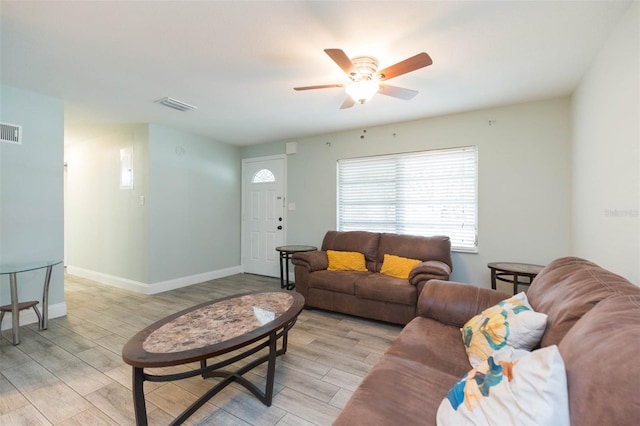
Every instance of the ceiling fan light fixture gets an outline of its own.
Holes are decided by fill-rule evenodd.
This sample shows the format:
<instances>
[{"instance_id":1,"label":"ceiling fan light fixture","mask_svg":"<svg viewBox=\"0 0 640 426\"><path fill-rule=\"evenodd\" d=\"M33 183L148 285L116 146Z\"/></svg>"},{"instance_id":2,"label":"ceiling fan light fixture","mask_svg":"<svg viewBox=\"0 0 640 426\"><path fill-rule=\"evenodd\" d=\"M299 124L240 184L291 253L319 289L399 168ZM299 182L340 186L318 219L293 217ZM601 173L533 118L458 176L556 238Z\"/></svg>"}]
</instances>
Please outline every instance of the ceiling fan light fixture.
<instances>
[{"instance_id":1,"label":"ceiling fan light fixture","mask_svg":"<svg viewBox=\"0 0 640 426\"><path fill-rule=\"evenodd\" d=\"M378 82L373 80L364 80L355 82L346 87L346 93L356 102L363 104L372 98L374 94L380 90L380 86Z\"/></svg>"},{"instance_id":2,"label":"ceiling fan light fixture","mask_svg":"<svg viewBox=\"0 0 640 426\"><path fill-rule=\"evenodd\" d=\"M427 53L423 52L378 71L378 60L368 56L355 57L350 59L342 49L324 49L327 55L343 70L352 82L346 87L347 96L340 108L345 109L353 107L357 103L363 104L371 99L376 92L385 95L405 100L409 100L417 95L419 91L407 89L386 84L388 80L431 65L433 62ZM345 87L341 84L325 84L321 85L294 87L294 90L299 91L340 87Z\"/></svg>"}]
</instances>

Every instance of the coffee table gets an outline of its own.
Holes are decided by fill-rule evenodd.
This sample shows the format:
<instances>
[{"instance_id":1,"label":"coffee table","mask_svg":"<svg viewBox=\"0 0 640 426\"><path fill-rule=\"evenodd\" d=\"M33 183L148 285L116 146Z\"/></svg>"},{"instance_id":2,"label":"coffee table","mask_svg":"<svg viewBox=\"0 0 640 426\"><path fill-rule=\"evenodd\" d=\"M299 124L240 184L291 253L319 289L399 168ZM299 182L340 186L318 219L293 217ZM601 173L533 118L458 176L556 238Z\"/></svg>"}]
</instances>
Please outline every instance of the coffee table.
<instances>
[{"instance_id":1,"label":"coffee table","mask_svg":"<svg viewBox=\"0 0 640 426\"><path fill-rule=\"evenodd\" d=\"M178 416L171 424L181 424L211 398L234 381L246 388L268 407L272 402L276 357L287 352L287 333L293 326L304 305L304 298L300 293L277 290L240 294L202 303L169 316L149 326L132 337L123 347L122 356L125 362L133 367L133 399L137 425L147 425L146 405L143 387L145 381L162 382L184 379L200 375L204 378L217 377L223 378ZM241 375L264 363L268 363L266 389L262 390ZM162 375L150 374L144 369L186 364L200 361L200 368L180 373ZM233 371L223 369L234 363L257 353L268 347L268 353ZM207 365L207 359L239 350L243 352L231 354L224 360ZM277 349L277 341L282 337L282 347Z\"/></svg>"}]
</instances>

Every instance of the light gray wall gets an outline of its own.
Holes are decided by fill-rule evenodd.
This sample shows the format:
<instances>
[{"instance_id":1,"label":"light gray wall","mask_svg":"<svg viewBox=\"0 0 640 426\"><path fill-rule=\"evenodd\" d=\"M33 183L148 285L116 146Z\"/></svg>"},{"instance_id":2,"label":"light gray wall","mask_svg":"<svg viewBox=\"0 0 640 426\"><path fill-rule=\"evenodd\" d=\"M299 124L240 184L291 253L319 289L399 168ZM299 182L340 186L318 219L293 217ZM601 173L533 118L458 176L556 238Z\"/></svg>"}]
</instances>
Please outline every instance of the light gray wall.
<instances>
[{"instance_id":1,"label":"light gray wall","mask_svg":"<svg viewBox=\"0 0 640 426\"><path fill-rule=\"evenodd\" d=\"M329 134L297 140L299 152L288 156L288 203L295 203L297 209L288 212L288 243L320 245L325 232L336 228L336 160L344 158L472 145L477 145L479 154L479 250L478 254L454 253L454 270L451 279L488 287L490 279L486 263L494 261L518 261L542 264L569 253L571 152L570 105L569 97L419 120L366 129L365 138L361 140L362 130ZM243 158L285 153L286 141L265 145L245 147L242 152Z\"/></svg>"},{"instance_id":2,"label":"light gray wall","mask_svg":"<svg viewBox=\"0 0 640 426\"><path fill-rule=\"evenodd\" d=\"M23 126L23 140L21 145L0 143L0 263L14 263L47 260L63 260L63 121L64 117L63 102L57 99L3 84L0 88L0 121ZM44 277L44 270L18 274L19 300L41 300ZM53 268L50 291L50 317L65 315L63 283L63 269L61 265ZM10 304L9 277L2 275L0 289L0 304ZM11 325L5 318L5 328Z\"/></svg>"},{"instance_id":3,"label":"light gray wall","mask_svg":"<svg viewBox=\"0 0 640 426\"><path fill-rule=\"evenodd\" d=\"M96 279L123 280L139 283L148 283L148 215L147 206L140 205L140 196L147 196L149 192L148 149L148 128L146 124L100 125L77 131L83 136L75 136L70 129L65 146L65 160L67 164L65 212L67 219L67 263L69 272ZM133 146L134 189L120 189L120 149Z\"/></svg>"},{"instance_id":4,"label":"light gray wall","mask_svg":"<svg viewBox=\"0 0 640 426\"><path fill-rule=\"evenodd\" d=\"M640 80L640 8L637 0L631 6L593 62L573 97L573 125L574 129L573 168L572 251L577 255L591 260L625 277L640 286L640 110L639 106Z\"/></svg>"},{"instance_id":5,"label":"light gray wall","mask_svg":"<svg viewBox=\"0 0 640 426\"><path fill-rule=\"evenodd\" d=\"M149 198L149 279L152 284L191 275L204 274L234 267L239 268L240 262L240 195L241 169L240 148L214 141L210 139L159 125L149 125L149 140L150 189Z\"/></svg>"},{"instance_id":6,"label":"light gray wall","mask_svg":"<svg viewBox=\"0 0 640 426\"><path fill-rule=\"evenodd\" d=\"M68 272L104 283L146 293L153 293L240 271L240 159L238 147L216 142L208 138L154 124L120 124L70 128L64 154L67 165L67 219L69 226L67 238ZM120 189L120 149L133 146L134 189Z\"/></svg>"}]
</instances>

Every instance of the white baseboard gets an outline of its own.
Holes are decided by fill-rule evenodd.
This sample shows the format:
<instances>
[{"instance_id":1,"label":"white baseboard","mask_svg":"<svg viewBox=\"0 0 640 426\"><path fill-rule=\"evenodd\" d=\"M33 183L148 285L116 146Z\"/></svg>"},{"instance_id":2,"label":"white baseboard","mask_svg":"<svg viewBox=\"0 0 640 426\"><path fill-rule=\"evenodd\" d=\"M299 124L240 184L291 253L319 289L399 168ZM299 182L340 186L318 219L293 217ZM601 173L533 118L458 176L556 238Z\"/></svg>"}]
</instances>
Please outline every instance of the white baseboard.
<instances>
[{"instance_id":1,"label":"white baseboard","mask_svg":"<svg viewBox=\"0 0 640 426\"><path fill-rule=\"evenodd\" d=\"M148 284L132 280L111 275L69 265L67 267L67 274L74 275L82 278L86 278L100 283L132 291L140 293L148 294Z\"/></svg>"},{"instance_id":2,"label":"white baseboard","mask_svg":"<svg viewBox=\"0 0 640 426\"><path fill-rule=\"evenodd\" d=\"M49 305L48 318L49 320L67 315L67 307L65 302ZM20 311L20 324L21 326L38 322L38 318L33 309L31 309ZM7 330L12 328L12 314L9 312L5 314L1 327L1 330ZM38 308L42 315L42 307L39 303Z\"/></svg>"},{"instance_id":3,"label":"white baseboard","mask_svg":"<svg viewBox=\"0 0 640 426\"><path fill-rule=\"evenodd\" d=\"M184 287L195 284L211 280L225 277L237 274L242 273L242 268L239 266L219 270L202 273L159 282L150 284L149 287L149 294L155 294L166 291Z\"/></svg>"},{"instance_id":4,"label":"white baseboard","mask_svg":"<svg viewBox=\"0 0 640 426\"><path fill-rule=\"evenodd\" d=\"M67 266L67 273L73 275L92 280L104 284L144 294L155 294L170 290L176 289L214 279L222 278L228 276L242 273L242 268L238 266L178 278L149 284L123 278L72 266Z\"/></svg>"}]
</instances>

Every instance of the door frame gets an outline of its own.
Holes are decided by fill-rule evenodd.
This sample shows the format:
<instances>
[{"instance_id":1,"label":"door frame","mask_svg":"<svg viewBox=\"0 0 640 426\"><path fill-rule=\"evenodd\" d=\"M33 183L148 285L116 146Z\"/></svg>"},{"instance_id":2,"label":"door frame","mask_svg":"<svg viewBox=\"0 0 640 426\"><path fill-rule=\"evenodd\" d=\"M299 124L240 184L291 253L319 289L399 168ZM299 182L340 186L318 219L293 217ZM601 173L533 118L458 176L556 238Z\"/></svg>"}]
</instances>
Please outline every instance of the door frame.
<instances>
[{"instance_id":1,"label":"door frame","mask_svg":"<svg viewBox=\"0 0 640 426\"><path fill-rule=\"evenodd\" d=\"M254 162L276 160L283 159L283 225L283 245L287 245L287 221L288 217L287 190L287 156L283 154L269 156L257 157L242 159L241 176L241 248L241 271L245 273L245 240L246 230L245 213L246 205L245 207L246 184L244 177L246 164Z\"/></svg>"}]
</instances>

